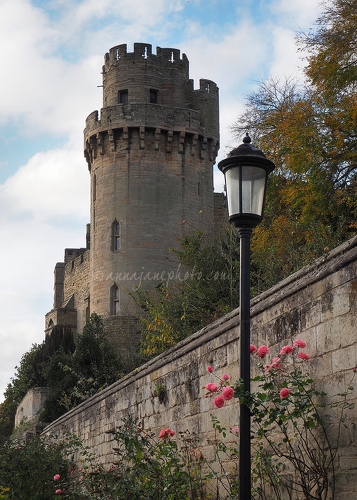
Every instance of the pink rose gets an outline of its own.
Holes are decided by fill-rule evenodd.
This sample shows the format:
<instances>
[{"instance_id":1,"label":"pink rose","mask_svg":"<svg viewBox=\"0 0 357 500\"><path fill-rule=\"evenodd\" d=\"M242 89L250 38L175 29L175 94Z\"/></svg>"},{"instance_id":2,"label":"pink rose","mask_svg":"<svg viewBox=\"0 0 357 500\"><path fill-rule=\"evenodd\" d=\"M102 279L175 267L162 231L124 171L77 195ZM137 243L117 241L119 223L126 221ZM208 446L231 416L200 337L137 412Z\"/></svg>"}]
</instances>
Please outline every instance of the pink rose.
<instances>
[{"instance_id":1,"label":"pink rose","mask_svg":"<svg viewBox=\"0 0 357 500\"><path fill-rule=\"evenodd\" d=\"M238 436L240 431L238 426L232 426L230 429L232 434L234 434Z\"/></svg>"},{"instance_id":2,"label":"pink rose","mask_svg":"<svg viewBox=\"0 0 357 500\"><path fill-rule=\"evenodd\" d=\"M250 353L253 354L257 351L257 347L253 344L250 344Z\"/></svg>"},{"instance_id":3,"label":"pink rose","mask_svg":"<svg viewBox=\"0 0 357 500\"><path fill-rule=\"evenodd\" d=\"M61 489L57 489L55 492L55 494L62 494L62 490Z\"/></svg>"},{"instance_id":4,"label":"pink rose","mask_svg":"<svg viewBox=\"0 0 357 500\"><path fill-rule=\"evenodd\" d=\"M287 398L290 394L290 390L287 388L283 388L280 392L280 398L283 399Z\"/></svg>"},{"instance_id":5,"label":"pink rose","mask_svg":"<svg viewBox=\"0 0 357 500\"><path fill-rule=\"evenodd\" d=\"M306 347L306 343L302 340L298 339L293 342L293 347L305 348Z\"/></svg>"},{"instance_id":6,"label":"pink rose","mask_svg":"<svg viewBox=\"0 0 357 500\"><path fill-rule=\"evenodd\" d=\"M257 350L257 355L262 358L266 356L269 352L269 350L268 346L264 345L261 345Z\"/></svg>"},{"instance_id":7,"label":"pink rose","mask_svg":"<svg viewBox=\"0 0 357 500\"><path fill-rule=\"evenodd\" d=\"M274 357L271 364L271 367L275 369L280 369L281 367L280 362L281 364L281 361L279 357Z\"/></svg>"},{"instance_id":8,"label":"pink rose","mask_svg":"<svg viewBox=\"0 0 357 500\"><path fill-rule=\"evenodd\" d=\"M289 354L293 352L293 347L289 345L286 345L281 348L280 354L283 355Z\"/></svg>"},{"instance_id":9,"label":"pink rose","mask_svg":"<svg viewBox=\"0 0 357 500\"><path fill-rule=\"evenodd\" d=\"M234 396L234 391L232 387L230 386L225 386L222 391L222 395L225 401L226 400L231 400Z\"/></svg>"},{"instance_id":10,"label":"pink rose","mask_svg":"<svg viewBox=\"0 0 357 500\"><path fill-rule=\"evenodd\" d=\"M60 477L59 473L58 475L57 473L55 476L54 474L53 480L55 481L59 481Z\"/></svg>"},{"instance_id":11,"label":"pink rose","mask_svg":"<svg viewBox=\"0 0 357 500\"><path fill-rule=\"evenodd\" d=\"M213 405L217 408L222 408L224 406L225 402L225 400L223 396L221 395L217 395L213 400Z\"/></svg>"},{"instance_id":12,"label":"pink rose","mask_svg":"<svg viewBox=\"0 0 357 500\"><path fill-rule=\"evenodd\" d=\"M223 374L222 377L223 380L225 381L229 380L229 376L227 374Z\"/></svg>"},{"instance_id":13,"label":"pink rose","mask_svg":"<svg viewBox=\"0 0 357 500\"><path fill-rule=\"evenodd\" d=\"M304 360L308 360L310 359L308 355L309 354L307 354L304 352L299 352L297 356L297 358L303 359Z\"/></svg>"},{"instance_id":14,"label":"pink rose","mask_svg":"<svg viewBox=\"0 0 357 500\"><path fill-rule=\"evenodd\" d=\"M159 438L165 438L176 435L175 434L175 430L174 432L171 428L165 428L167 429L162 429L159 434Z\"/></svg>"},{"instance_id":15,"label":"pink rose","mask_svg":"<svg viewBox=\"0 0 357 500\"><path fill-rule=\"evenodd\" d=\"M216 384L212 383L208 383L206 386L207 391L212 392L217 392L218 390L218 386Z\"/></svg>"},{"instance_id":16,"label":"pink rose","mask_svg":"<svg viewBox=\"0 0 357 500\"><path fill-rule=\"evenodd\" d=\"M212 374L213 370L212 366L208 366L207 369L210 374L211 372Z\"/></svg>"}]
</instances>

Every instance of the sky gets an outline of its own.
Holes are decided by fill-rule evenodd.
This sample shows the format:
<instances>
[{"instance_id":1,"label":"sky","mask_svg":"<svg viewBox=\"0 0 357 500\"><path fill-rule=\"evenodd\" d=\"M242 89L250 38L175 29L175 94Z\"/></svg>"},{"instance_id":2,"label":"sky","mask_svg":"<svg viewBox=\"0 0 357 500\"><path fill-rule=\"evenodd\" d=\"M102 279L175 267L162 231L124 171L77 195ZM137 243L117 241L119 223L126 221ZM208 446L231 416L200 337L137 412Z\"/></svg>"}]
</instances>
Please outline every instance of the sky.
<instances>
[{"instance_id":1,"label":"sky","mask_svg":"<svg viewBox=\"0 0 357 500\"><path fill-rule=\"evenodd\" d=\"M295 35L299 30L309 31L321 11L319 0L0 0L0 215L0 400L24 353L44 340L44 316L53 307L53 272L55 264L63 261L64 248L84 248L86 225L89 221L89 175L83 153L83 132L86 116L102 107L101 70L106 52L113 46L126 43L131 53L134 42L150 43L155 54L157 46L175 48L186 54L190 62L190 76L198 89L200 77L217 82L220 94L220 122L221 146L217 163L242 141L233 137L230 128L244 108L247 95L256 89L259 83L270 77L283 80L287 77L303 78L304 54L296 50ZM215 191L223 191L223 175L214 167Z\"/></svg>"}]
</instances>

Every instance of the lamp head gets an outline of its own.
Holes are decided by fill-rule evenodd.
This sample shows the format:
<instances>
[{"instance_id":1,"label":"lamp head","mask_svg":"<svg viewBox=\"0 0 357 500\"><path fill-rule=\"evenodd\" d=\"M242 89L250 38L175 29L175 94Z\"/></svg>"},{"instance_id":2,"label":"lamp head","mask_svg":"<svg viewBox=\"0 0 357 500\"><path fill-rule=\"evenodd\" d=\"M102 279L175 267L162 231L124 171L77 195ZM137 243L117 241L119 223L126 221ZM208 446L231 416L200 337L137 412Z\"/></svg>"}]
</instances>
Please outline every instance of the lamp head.
<instances>
[{"instance_id":1,"label":"lamp head","mask_svg":"<svg viewBox=\"0 0 357 500\"><path fill-rule=\"evenodd\" d=\"M251 140L247 132L241 145L231 151L227 158L218 163L218 167L224 174L226 183L228 207L229 221L237 227L248 227L253 228L262 221L265 201L268 174L272 172L275 167L274 163L266 158L265 154L262 151L251 144Z\"/></svg>"}]
</instances>

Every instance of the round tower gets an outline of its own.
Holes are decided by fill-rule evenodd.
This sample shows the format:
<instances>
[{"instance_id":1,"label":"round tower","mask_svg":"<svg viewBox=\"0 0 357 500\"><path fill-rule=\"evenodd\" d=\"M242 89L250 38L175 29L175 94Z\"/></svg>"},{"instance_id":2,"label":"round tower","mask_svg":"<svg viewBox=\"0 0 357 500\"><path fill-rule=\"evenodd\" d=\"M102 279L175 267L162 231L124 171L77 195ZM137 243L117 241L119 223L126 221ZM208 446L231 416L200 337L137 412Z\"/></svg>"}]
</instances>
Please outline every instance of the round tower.
<instances>
[{"instance_id":1,"label":"round tower","mask_svg":"<svg viewBox=\"0 0 357 500\"><path fill-rule=\"evenodd\" d=\"M89 114L84 132L85 153L91 178L90 273L90 310L105 317L132 314L132 300L129 293L138 286L151 287L184 277L170 248L179 248L179 240L186 232L195 228L212 234L214 229L213 167L219 146L218 89L214 82L201 79L199 89L194 89L193 81L189 79L189 63L185 53L180 58L180 51L172 48L157 48L154 55L150 44L134 43L134 52L128 52L125 44L114 47L106 54L103 69L103 109Z\"/></svg>"}]
</instances>

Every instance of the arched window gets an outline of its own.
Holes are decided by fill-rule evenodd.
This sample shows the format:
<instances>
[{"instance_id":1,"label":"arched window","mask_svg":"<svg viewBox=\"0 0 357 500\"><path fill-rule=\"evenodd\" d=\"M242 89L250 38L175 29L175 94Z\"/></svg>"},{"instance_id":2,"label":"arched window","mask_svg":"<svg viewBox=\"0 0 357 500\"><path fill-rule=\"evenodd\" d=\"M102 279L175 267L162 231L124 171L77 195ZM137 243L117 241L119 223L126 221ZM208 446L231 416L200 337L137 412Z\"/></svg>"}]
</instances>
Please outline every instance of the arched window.
<instances>
[{"instance_id":1,"label":"arched window","mask_svg":"<svg viewBox=\"0 0 357 500\"><path fill-rule=\"evenodd\" d=\"M110 295L111 305L110 304L111 315L119 315L120 309L120 291L116 284L113 284Z\"/></svg>"},{"instance_id":2,"label":"arched window","mask_svg":"<svg viewBox=\"0 0 357 500\"><path fill-rule=\"evenodd\" d=\"M120 225L116 218L112 224L112 251L115 251L120 250Z\"/></svg>"}]
</instances>

